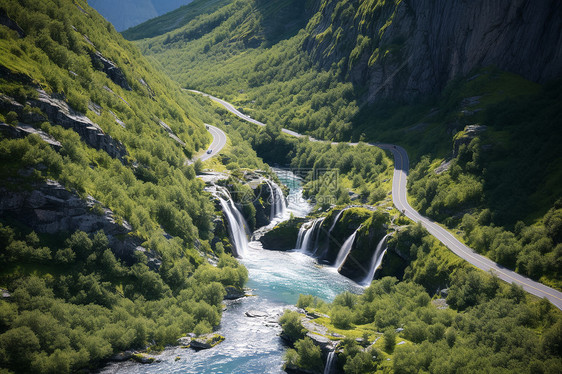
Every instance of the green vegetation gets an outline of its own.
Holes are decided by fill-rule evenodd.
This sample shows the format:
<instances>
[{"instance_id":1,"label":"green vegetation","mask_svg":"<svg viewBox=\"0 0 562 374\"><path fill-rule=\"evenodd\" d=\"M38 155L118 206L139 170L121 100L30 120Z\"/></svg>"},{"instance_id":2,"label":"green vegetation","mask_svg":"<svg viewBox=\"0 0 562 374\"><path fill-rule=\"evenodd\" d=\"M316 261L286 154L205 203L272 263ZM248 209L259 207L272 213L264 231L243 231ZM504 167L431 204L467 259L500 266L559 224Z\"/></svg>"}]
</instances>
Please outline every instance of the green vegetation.
<instances>
[{"instance_id":1,"label":"green vegetation","mask_svg":"<svg viewBox=\"0 0 562 374\"><path fill-rule=\"evenodd\" d=\"M433 238L419 225L410 225L397 232L389 241L389 252L399 252L408 262L401 280L387 276L375 281L360 295L345 292L336 296L331 305L309 295L300 295L297 305L315 318L311 321L329 329L325 336L337 343L338 367L346 373L372 373L380 371L402 373L416 373L420 370L437 373L463 371L474 372L491 371L527 372L530 366L539 372L552 373L559 371L562 366L559 349L560 339L557 334L562 324L562 314L546 300L538 300L515 286L506 284L491 275L478 270L461 260ZM286 311L281 320L283 331L292 341L302 341L307 331L300 322L303 316L296 312ZM286 354L287 365L298 365L304 361L298 349ZM446 299L440 299L439 290L445 288Z\"/></svg>"},{"instance_id":2,"label":"green vegetation","mask_svg":"<svg viewBox=\"0 0 562 374\"><path fill-rule=\"evenodd\" d=\"M368 90L359 84L352 85L354 68L366 63L372 65L381 58L394 59L397 66L401 63L400 46L405 42L399 38L383 43L385 31L395 18L396 2L368 1L359 3L348 1L322 1L316 10L305 4L301 13L294 10L287 1L270 2L299 17L300 31L280 32L276 41L269 36L264 27L272 22L266 9L275 6L256 1L234 1L217 9L208 8L208 13L196 15L182 26L167 34L138 42L144 54L154 58L172 78L185 87L196 88L229 100L245 113L270 125L251 141L259 155L270 161L309 167L335 164L319 156L309 159L309 151L326 152L331 146L318 144L294 147L298 140L285 140L278 136L278 125L325 140L379 141L404 145L414 166L409 187L416 209L452 227L458 228L466 212L476 217L487 208L492 218L485 226L493 225L513 234L518 220L529 226L535 225L560 197L561 161L557 148L561 140L557 126L561 119L560 81L541 86L513 74L486 67L470 72L467 76L454 78L441 93L406 103L381 101L371 105L365 104ZM557 287L559 280L557 241L540 251L511 251L505 264ZM354 185L363 202L374 203L382 199L385 187L380 185L381 179L356 171L340 181L343 190L330 192L330 203L346 204L349 199L345 191ZM465 125L482 125L488 128L471 143L464 132ZM456 150L449 170L437 175L433 173L436 167L450 156L453 144ZM351 38L345 27L358 22L357 37ZM507 255L495 256L493 247L482 251L499 260ZM318 201L325 201L326 191L314 191ZM386 20L374 33L368 28L379 23L381 17ZM530 266L533 270L524 269L529 261L542 264ZM373 157L359 159L365 163ZM331 23L320 22L331 17ZM361 58L370 54L368 62ZM319 204L324 209L330 204Z\"/></svg>"},{"instance_id":3,"label":"green vegetation","mask_svg":"<svg viewBox=\"0 0 562 374\"><path fill-rule=\"evenodd\" d=\"M560 370L562 363L558 349L560 337L556 336L562 322L561 314L545 300L538 301L527 298L522 290L501 283L497 279L476 270L469 269L458 271L453 277L447 301L451 306L443 309L435 306L423 287L412 282L397 282L396 278L386 277L371 284L362 295L342 294L337 296L332 304L308 304L307 311L328 313L331 318L318 318L313 321L328 327L328 331L349 337L339 343L338 365L347 373L373 373L379 370L401 373L416 373L420 370L437 373L463 371L474 372L491 371L527 372L530 366L541 372L553 373ZM286 356L287 363L296 365L307 362L314 351L303 339L296 342L297 350L289 350ZM347 326L338 326L337 317L344 308L352 322ZM375 342L364 352L355 341L355 337L364 337L367 345Z\"/></svg>"},{"instance_id":4,"label":"green vegetation","mask_svg":"<svg viewBox=\"0 0 562 374\"><path fill-rule=\"evenodd\" d=\"M248 276L247 270L223 250L225 242L215 239L213 220L217 213L195 172L207 165L187 165L188 158L205 149L211 139L202 123L218 123L219 113L204 109L200 99L186 94L148 63L136 48L126 41L84 1L18 1L0 1L0 6L23 31L24 37L6 26L0 26L0 91L3 101L0 120L14 126L23 121L59 141L61 147L52 147L35 134L14 140L4 133L0 135L0 177L4 200L15 194L26 193L49 180L56 180L79 198L94 197L98 202L86 213L103 215L106 208L112 211L115 224L130 227L119 239L138 243L124 255L113 248L105 231L36 233L28 220L3 215L0 222L0 286L12 296L0 301L0 372L74 372L84 368L92 368L115 353L127 349L160 349L188 333L204 334L210 332L219 324L226 287L243 288ZM83 135L62 127L64 120L44 113L34 101L38 96L39 87L52 97L65 101L72 109L83 113L116 141L122 143L127 154L121 159L113 158L108 152L89 147ZM228 127L227 132L235 143L207 164L223 162L222 169L265 168L263 163L235 129ZM92 56L96 50L113 62L125 81L109 76ZM214 258L218 265L210 266L205 258ZM19 104L7 104L6 96L15 99Z\"/></svg>"},{"instance_id":5,"label":"green vegetation","mask_svg":"<svg viewBox=\"0 0 562 374\"><path fill-rule=\"evenodd\" d=\"M33 232L25 235L7 226L0 225L0 238L2 250L0 260L4 264L1 280L10 290L12 297L6 301L0 301L0 354L3 368L19 372L69 372L94 365L116 352L133 347L141 349L156 342L152 349L161 349L166 345L175 344L177 338L189 332L208 333L220 322L225 286L241 287L247 279L247 271L229 255L220 254L218 266L202 265L196 268L187 261L176 261L173 267L168 269L163 265L160 272L150 271L145 256L139 253L137 262L131 266L116 259L103 232L92 235L77 231L64 240L59 237L41 238ZM64 243L44 246L45 242Z\"/></svg>"},{"instance_id":6,"label":"green vegetation","mask_svg":"<svg viewBox=\"0 0 562 374\"><path fill-rule=\"evenodd\" d=\"M356 146L349 146L345 144L340 144L336 146L323 142L311 142L304 138L301 139L282 134L280 126L270 125L259 127L247 124L233 123L244 139L248 140L258 155L271 164L276 163L287 165L305 180L304 190L305 196L314 200L319 208L325 209L334 204L340 205L350 203L349 190L357 194L356 198L363 203L376 204L384 200L391 188L392 162L382 150L362 143Z\"/></svg>"}]
</instances>

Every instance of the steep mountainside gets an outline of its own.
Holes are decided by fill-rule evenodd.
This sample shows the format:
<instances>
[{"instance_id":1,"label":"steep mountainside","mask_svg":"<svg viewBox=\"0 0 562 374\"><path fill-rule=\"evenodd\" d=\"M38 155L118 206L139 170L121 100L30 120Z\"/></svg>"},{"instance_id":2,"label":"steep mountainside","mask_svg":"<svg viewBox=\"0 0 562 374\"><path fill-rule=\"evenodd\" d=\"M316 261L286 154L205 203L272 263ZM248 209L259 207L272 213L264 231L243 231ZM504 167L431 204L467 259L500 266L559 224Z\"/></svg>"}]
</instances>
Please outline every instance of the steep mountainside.
<instances>
[{"instance_id":1,"label":"steep mountainside","mask_svg":"<svg viewBox=\"0 0 562 374\"><path fill-rule=\"evenodd\" d=\"M47 372L66 373L92 367L121 351L177 344L177 339L189 333L205 334L219 324L226 289L239 293L247 278L247 270L223 251L230 249L218 211L195 172L201 165L188 165L187 161L212 141L202 122L217 122L216 114L203 110L197 100L189 97L155 68L85 1L62 0L0 1L0 264L0 372ZM242 138L220 155L240 167L265 168ZM215 226L223 227L222 236L214 237ZM219 266L209 265L208 256Z\"/></svg>"},{"instance_id":2,"label":"steep mountainside","mask_svg":"<svg viewBox=\"0 0 562 374\"><path fill-rule=\"evenodd\" d=\"M422 95L440 92L454 77L465 76L475 69L488 66L515 73L535 82L544 83L562 74L562 5L557 1L542 1L518 0L455 2L442 3L429 0L425 1L346 1L322 0L318 12L307 26L308 35L304 43L305 50L312 55L316 62L326 68L335 63L342 64L351 81L358 86L366 86L368 91L363 99L371 103L383 98L396 98L409 101Z\"/></svg>"},{"instance_id":3,"label":"steep mountainside","mask_svg":"<svg viewBox=\"0 0 562 374\"><path fill-rule=\"evenodd\" d=\"M124 0L117 1L109 0L88 0L89 5L95 9L109 21L113 24L117 31L121 31L137 25L152 18L159 16L178 8L191 2L192 0Z\"/></svg>"}]
</instances>

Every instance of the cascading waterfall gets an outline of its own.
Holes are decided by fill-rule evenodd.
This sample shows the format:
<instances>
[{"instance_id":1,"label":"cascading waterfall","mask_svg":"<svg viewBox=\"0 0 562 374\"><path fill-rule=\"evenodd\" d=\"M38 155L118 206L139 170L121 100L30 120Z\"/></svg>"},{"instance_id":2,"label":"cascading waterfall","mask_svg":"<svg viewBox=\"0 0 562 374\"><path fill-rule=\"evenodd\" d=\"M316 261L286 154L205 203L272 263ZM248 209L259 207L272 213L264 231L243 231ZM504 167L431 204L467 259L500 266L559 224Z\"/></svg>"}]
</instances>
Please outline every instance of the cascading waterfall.
<instances>
[{"instance_id":1,"label":"cascading waterfall","mask_svg":"<svg viewBox=\"0 0 562 374\"><path fill-rule=\"evenodd\" d=\"M248 237L249 233L248 226L244 218L240 212L236 207L228 190L221 186L216 186L216 196L219 200L223 211L225 213L228 223L228 230L234 246L235 256L238 257L243 257L248 244Z\"/></svg>"},{"instance_id":2,"label":"cascading waterfall","mask_svg":"<svg viewBox=\"0 0 562 374\"><path fill-rule=\"evenodd\" d=\"M310 230L313 221L309 222L307 222L302 224L299 230L297 241L295 247L295 249L301 249L305 234Z\"/></svg>"},{"instance_id":3,"label":"cascading waterfall","mask_svg":"<svg viewBox=\"0 0 562 374\"><path fill-rule=\"evenodd\" d=\"M356 230L355 230L351 236L344 242L338 253L338 255L334 264L335 269L339 269L346 259L349 254L351 250L357 233L361 227L361 226Z\"/></svg>"},{"instance_id":4,"label":"cascading waterfall","mask_svg":"<svg viewBox=\"0 0 562 374\"><path fill-rule=\"evenodd\" d=\"M338 212L333 221L328 231L328 235L332 234L331 233L338 221L341 216L348 208L345 208Z\"/></svg>"},{"instance_id":5,"label":"cascading waterfall","mask_svg":"<svg viewBox=\"0 0 562 374\"><path fill-rule=\"evenodd\" d=\"M333 374L337 357L334 350L328 353L328 354L324 371L324 374Z\"/></svg>"},{"instance_id":6,"label":"cascading waterfall","mask_svg":"<svg viewBox=\"0 0 562 374\"><path fill-rule=\"evenodd\" d=\"M338 212L335 217L333 221L328 230L327 233L328 240L326 242L324 247L318 257L320 258L324 258L329 248L331 237L332 239L331 233L337 223L342 215L349 208L345 208Z\"/></svg>"},{"instance_id":7,"label":"cascading waterfall","mask_svg":"<svg viewBox=\"0 0 562 374\"><path fill-rule=\"evenodd\" d=\"M299 235L297 239L297 244L296 249L300 250L306 253L310 251L314 246L317 241L320 226L326 217L322 217L302 225L299 231ZM304 225L304 231L302 230Z\"/></svg>"},{"instance_id":8,"label":"cascading waterfall","mask_svg":"<svg viewBox=\"0 0 562 374\"><path fill-rule=\"evenodd\" d=\"M271 208L270 219L272 220L275 218L284 216L286 212L286 208L285 199L283 193L281 189L274 181L266 180L271 192Z\"/></svg>"},{"instance_id":9,"label":"cascading waterfall","mask_svg":"<svg viewBox=\"0 0 562 374\"><path fill-rule=\"evenodd\" d=\"M390 234L387 234L380 240L373 255L370 266L370 269L367 275L362 282L364 284L370 284L374 276L376 271L380 266L387 249L387 239Z\"/></svg>"}]
</instances>

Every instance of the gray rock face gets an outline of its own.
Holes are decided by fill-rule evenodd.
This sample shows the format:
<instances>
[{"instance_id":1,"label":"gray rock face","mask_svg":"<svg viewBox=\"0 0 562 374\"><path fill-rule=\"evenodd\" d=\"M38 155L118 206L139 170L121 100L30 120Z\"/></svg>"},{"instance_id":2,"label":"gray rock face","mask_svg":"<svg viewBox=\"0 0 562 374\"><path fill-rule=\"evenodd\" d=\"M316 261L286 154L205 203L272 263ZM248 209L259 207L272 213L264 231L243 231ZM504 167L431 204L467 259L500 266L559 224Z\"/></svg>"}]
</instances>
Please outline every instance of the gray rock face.
<instances>
[{"instance_id":1,"label":"gray rock face","mask_svg":"<svg viewBox=\"0 0 562 374\"><path fill-rule=\"evenodd\" d=\"M533 81L542 83L562 75L562 4L557 0L534 1L530 0L485 0L461 1L405 0L396 5L392 2L387 2L364 15L355 17L360 2L354 1L349 11L337 7L339 1L325 0L321 19L304 43L304 47L322 66L327 67L343 59L354 84L369 88L365 100L372 103L380 99L389 98L409 101L421 95L439 92L452 78L469 74L473 69L493 65L500 69L518 74ZM370 38L363 47L353 51L360 35ZM336 42L334 37L341 29L340 40ZM324 33L331 27L333 33Z\"/></svg>"},{"instance_id":2,"label":"gray rock face","mask_svg":"<svg viewBox=\"0 0 562 374\"><path fill-rule=\"evenodd\" d=\"M29 135L34 134L38 135L40 138L51 146L56 150L59 151L62 147L61 143L51 136L43 131L35 128L29 125L24 124L20 124L16 126L12 126L2 122L0 122L0 132L4 133L7 136L13 138L23 138Z\"/></svg>"},{"instance_id":3,"label":"gray rock face","mask_svg":"<svg viewBox=\"0 0 562 374\"><path fill-rule=\"evenodd\" d=\"M47 116L50 122L61 126L68 129L71 129L78 133L84 142L95 149L106 151L111 157L116 158L122 161L127 154L127 152L123 144L115 140L109 135L105 134L101 128L87 117L80 113L73 110L66 102L52 97L42 90L38 90L39 95L36 100L30 100L30 104L42 110Z\"/></svg>"},{"instance_id":4,"label":"gray rock face","mask_svg":"<svg viewBox=\"0 0 562 374\"><path fill-rule=\"evenodd\" d=\"M124 89L130 91L131 88L126 79L125 75L121 69L112 61L103 56L99 51L90 54L91 59L94 67L98 67L116 84L120 86Z\"/></svg>"},{"instance_id":5,"label":"gray rock face","mask_svg":"<svg viewBox=\"0 0 562 374\"><path fill-rule=\"evenodd\" d=\"M36 231L42 233L52 233L65 232L70 233L80 230L90 234L102 229L108 238L111 247L116 256L128 262L134 261L134 251L148 252L141 246L142 240L130 234L132 230L131 226L125 221L121 223L116 222L112 210L102 207L100 203L90 196L85 201L74 193L67 190L59 182L48 180L44 182L36 183L31 191L25 190L13 191L0 187L0 213L2 217L16 220Z\"/></svg>"}]
</instances>

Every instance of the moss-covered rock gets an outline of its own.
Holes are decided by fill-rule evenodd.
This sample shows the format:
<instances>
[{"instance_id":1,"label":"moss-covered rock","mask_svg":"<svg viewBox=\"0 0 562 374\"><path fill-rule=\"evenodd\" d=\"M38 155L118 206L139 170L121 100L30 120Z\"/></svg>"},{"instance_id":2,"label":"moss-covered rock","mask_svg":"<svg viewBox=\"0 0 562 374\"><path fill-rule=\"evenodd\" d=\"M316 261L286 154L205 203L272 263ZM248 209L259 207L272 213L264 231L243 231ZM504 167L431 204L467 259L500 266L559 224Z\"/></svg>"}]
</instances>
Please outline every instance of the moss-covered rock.
<instances>
[{"instance_id":1,"label":"moss-covered rock","mask_svg":"<svg viewBox=\"0 0 562 374\"><path fill-rule=\"evenodd\" d=\"M209 349L215 346L225 340L224 336L217 334L205 334L191 340L190 348L197 350Z\"/></svg>"},{"instance_id":2,"label":"moss-covered rock","mask_svg":"<svg viewBox=\"0 0 562 374\"><path fill-rule=\"evenodd\" d=\"M150 364L156 361L156 359L155 358L142 353L138 353L132 355L131 359L137 362L144 364Z\"/></svg>"},{"instance_id":3,"label":"moss-covered rock","mask_svg":"<svg viewBox=\"0 0 562 374\"><path fill-rule=\"evenodd\" d=\"M294 217L277 225L271 230L264 234L260 239L260 241L265 249L284 251L294 249L300 227L306 220L302 218L294 218Z\"/></svg>"},{"instance_id":4,"label":"moss-covered rock","mask_svg":"<svg viewBox=\"0 0 562 374\"><path fill-rule=\"evenodd\" d=\"M377 246L387 233L387 227L390 222L388 213L380 211L370 211L370 217L363 221L362 225L358 232L353 246L346 260L340 268L340 273L354 280L362 280L368 274L372 260L374 254Z\"/></svg>"}]
</instances>

